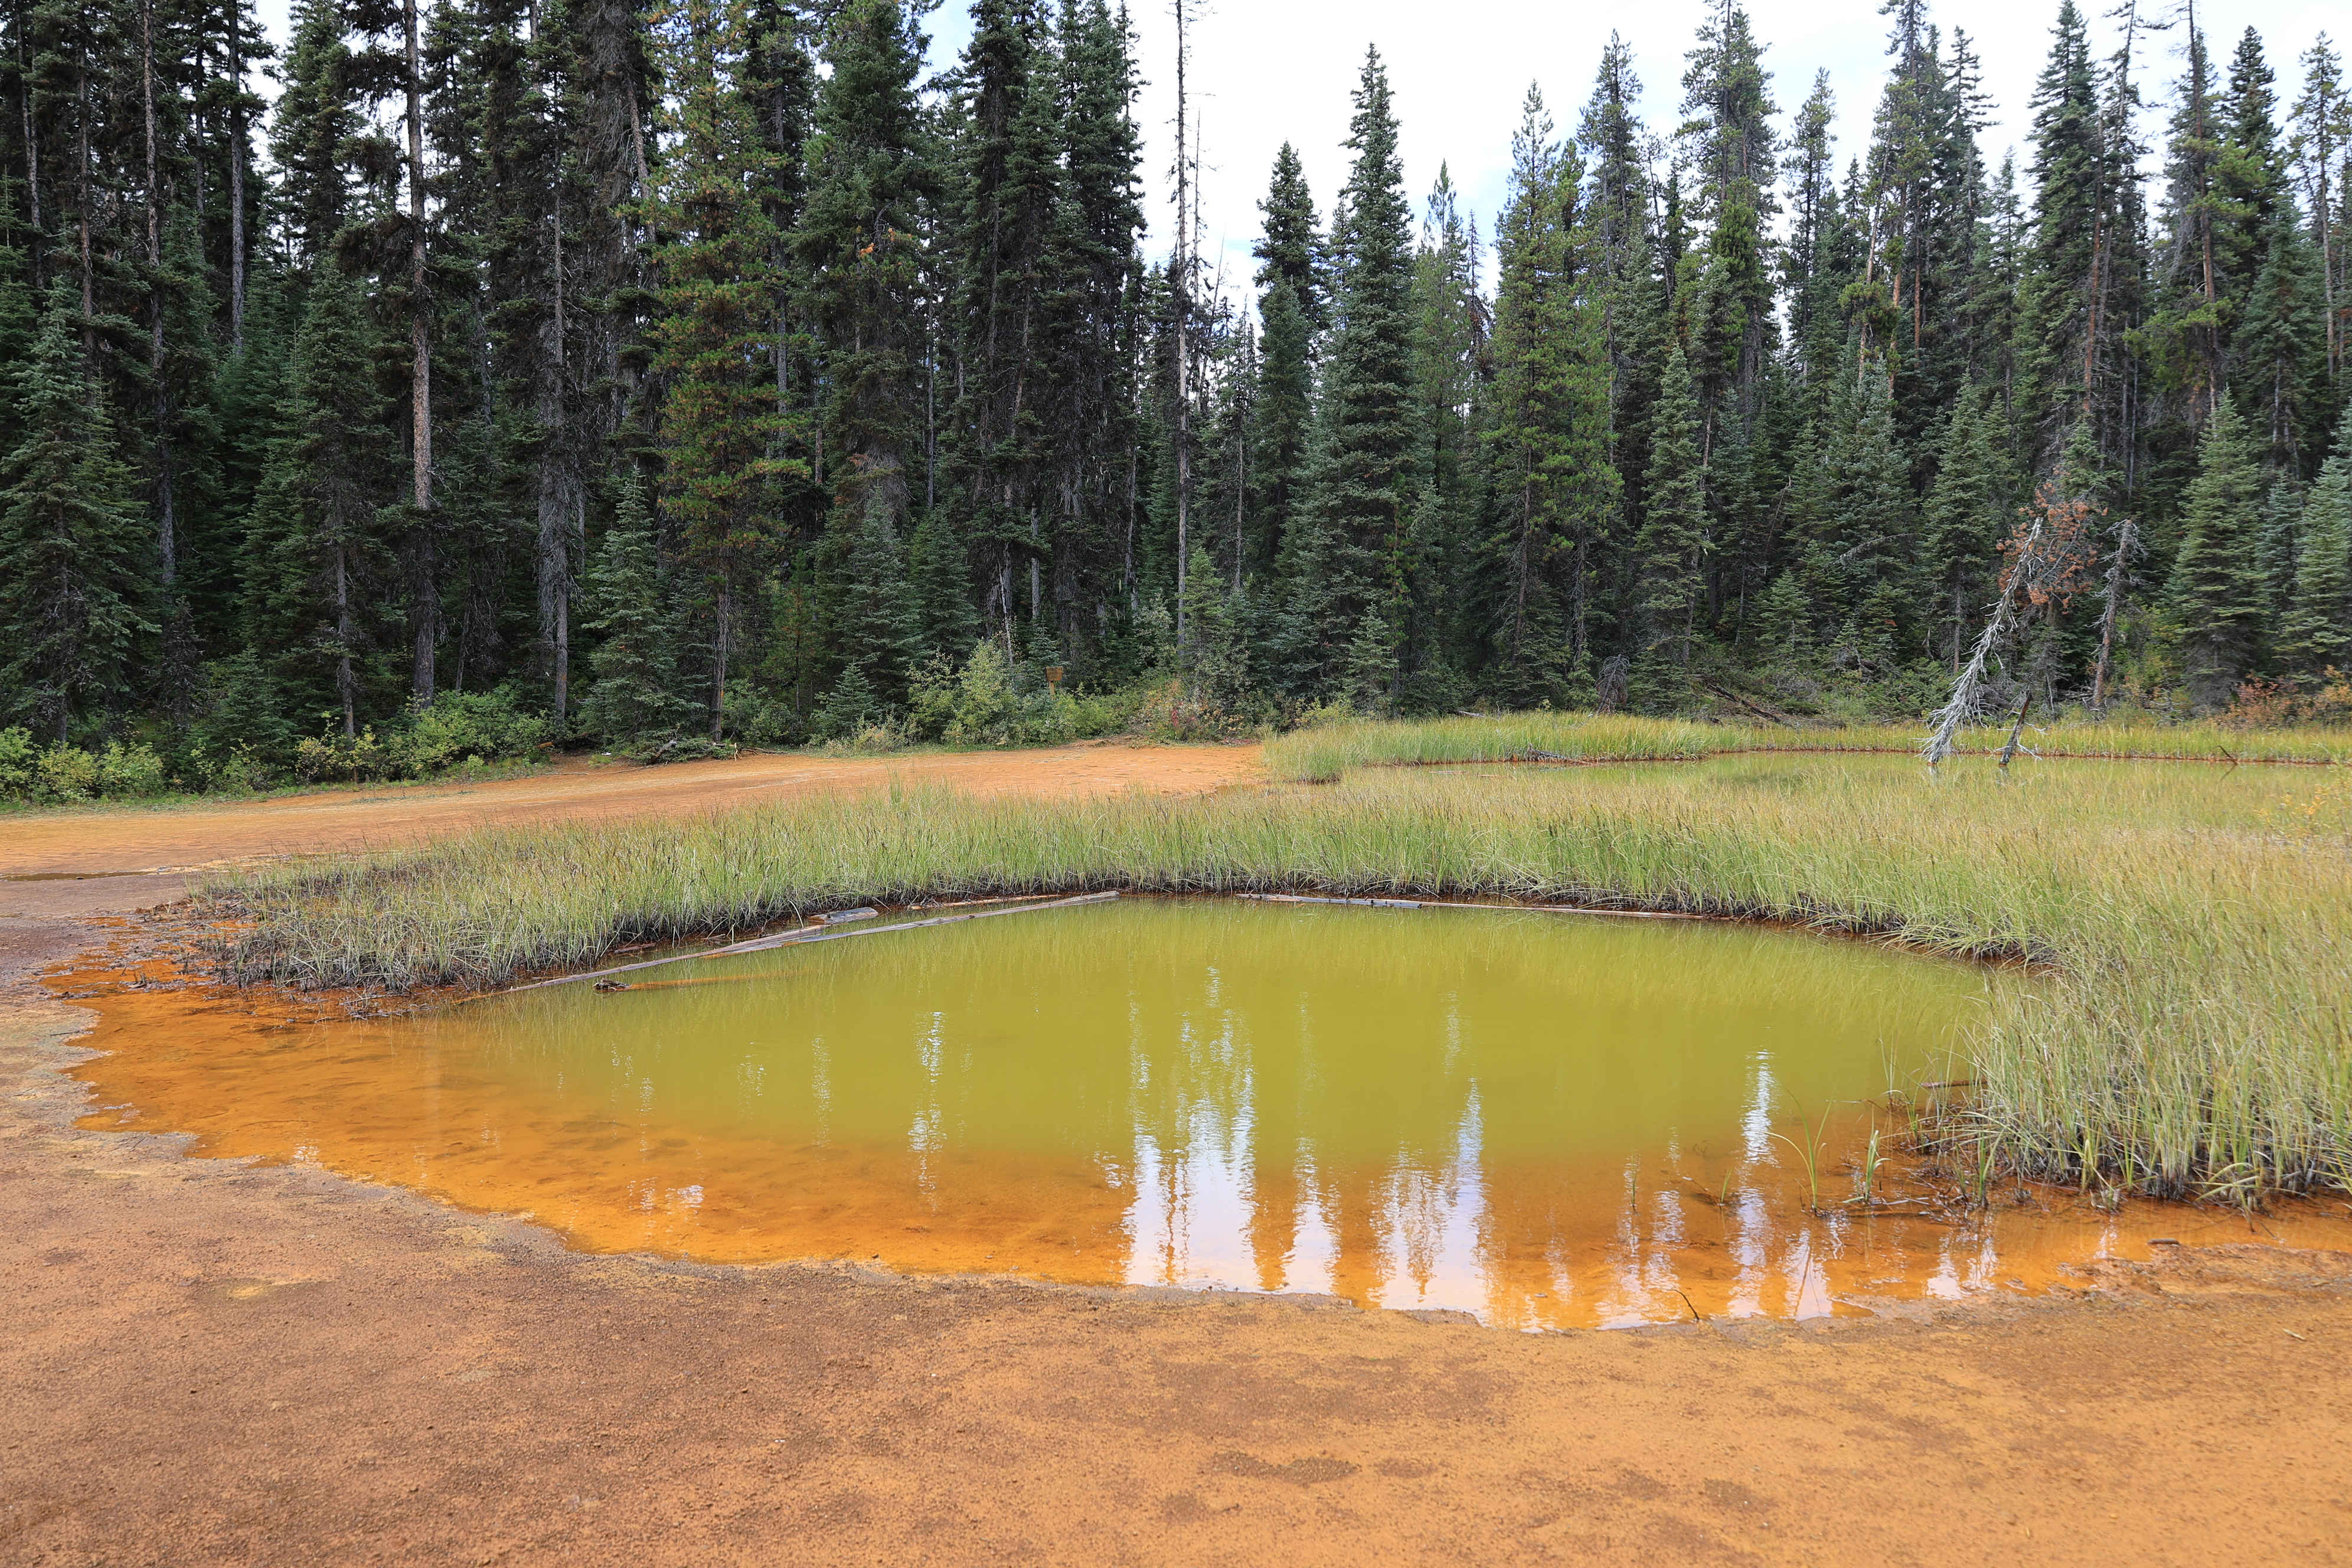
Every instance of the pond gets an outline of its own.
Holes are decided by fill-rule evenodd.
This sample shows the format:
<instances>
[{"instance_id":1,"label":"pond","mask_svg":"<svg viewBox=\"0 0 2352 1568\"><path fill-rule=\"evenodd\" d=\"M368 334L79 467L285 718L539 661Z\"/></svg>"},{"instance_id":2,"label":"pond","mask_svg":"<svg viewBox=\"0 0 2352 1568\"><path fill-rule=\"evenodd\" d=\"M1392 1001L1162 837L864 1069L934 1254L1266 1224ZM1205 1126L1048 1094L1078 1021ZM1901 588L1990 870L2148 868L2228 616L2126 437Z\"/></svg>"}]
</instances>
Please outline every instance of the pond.
<instances>
[{"instance_id":1,"label":"pond","mask_svg":"<svg viewBox=\"0 0 2352 1568\"><path fill-rule=\"evenodd\" d=\"M199 1153L261 1155L410 1185L476 1209L529 1214L582 1247L736 1262L836 1258L902 1269L1334 1294L1365 1305L1458 1310L1522 1328L1834 1311L1853 1294L1923 1295L1998 1284L2053 1255L2051 1234L1870 1212L1853 1204L1869 1129L1901 1126L1868 1102L1957 1077L1989 985L2026 982L1865 943L1755 927L1502 910L1399 910L1206 900L1130 899L665 966L617 993L569 984L402 1016L266 1027L225 994L160 1024L152 994L118 997L83 1071L112 1107L91 1122L193 1131ZM2074 1223L2056 1252L2096 1252L2099 1231Z\"/></svg>"}]
</instances>

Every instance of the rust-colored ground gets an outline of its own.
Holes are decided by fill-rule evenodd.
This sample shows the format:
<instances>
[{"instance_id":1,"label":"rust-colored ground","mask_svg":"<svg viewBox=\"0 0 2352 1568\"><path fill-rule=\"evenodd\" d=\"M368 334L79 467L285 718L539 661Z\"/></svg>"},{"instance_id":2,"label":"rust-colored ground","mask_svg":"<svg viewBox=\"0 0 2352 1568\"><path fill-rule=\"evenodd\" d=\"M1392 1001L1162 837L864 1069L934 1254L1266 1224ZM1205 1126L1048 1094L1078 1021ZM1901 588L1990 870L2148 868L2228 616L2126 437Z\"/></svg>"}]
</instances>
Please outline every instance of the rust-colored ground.
<instances>
[{"instance_id":1,"label":"rust-colored ground","mask_svg":"<svg viewBox=\"0 0 2352 1568\"><path fill-rule=\"evenodd\" d=\"M47 997L28 976L113 934L89 914L168 897L169 877L0 884L0 1562L52 1563L583 1563L2063 1562L2352 1562L2352 1257L2242 1247L2173 1249L2084 1277L2080 1299L1906 1310L1854 1322L1534 1337L1304 1302L1081 1291L982 1281L913 1281L806 1266L709 1268L566 1254L541 1232L310 1170L184 1158L179 1139L76 1130L84 1091L58 1072L87 1015ZM559 775L446 792L391 792L388 807L341 800L5 822L0 873L143 869L558 813L665 807L664 774ZM1249 774L1249 752L1101 749L971 760L986 787L1201 787ZM866 764L763 759L675 772L680 802L698 808L804 767L820 775L777 787L842 787Z\"/></svg>"},{"instance_id":2,"label":"rust-colored ground","mask_svg":"<svg viewBox=\"0 0 2352 1568\"><path fill-rule=\"evenodd\" d=\"M1132 788L1171 793L1202 791L1263 777L1256 745L1144 746L1097 742L1032 752L918 753L880 758L831 758L771 753L653 767L572 759L530 775L464 784L397 785L313 792L254 802L125 810L91 810L0 816L0 916L34 900L40 884L13 880L26 878L100 878L129 873L172 874L252 858L346 848L437 836L488 824L696 812L773 796L875 787L895 778L984 795L1016 793L1048 798L1110 794Z\"/></svg>"}]
</instances>

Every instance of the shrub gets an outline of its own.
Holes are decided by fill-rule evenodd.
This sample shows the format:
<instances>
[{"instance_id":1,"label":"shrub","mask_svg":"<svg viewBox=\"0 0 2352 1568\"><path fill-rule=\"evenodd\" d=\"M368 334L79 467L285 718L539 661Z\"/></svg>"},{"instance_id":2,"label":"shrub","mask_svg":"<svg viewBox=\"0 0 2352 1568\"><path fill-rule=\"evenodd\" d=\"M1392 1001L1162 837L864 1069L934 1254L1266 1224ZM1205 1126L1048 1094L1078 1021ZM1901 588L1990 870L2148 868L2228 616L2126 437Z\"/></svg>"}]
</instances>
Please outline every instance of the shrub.
<instances>
[{"instance_id":1,"label":"shrub","mask_svg":"<svg viewBox=\"0 0 2352 1568\"><path fill-rule=\"evenodd\" d=\"M80 749L61 744L44 751L38 759L36 798L57 801L69 801L87 798L96 791L99 776L98 760Z\"/></svg>"},{"instance_id":2,"label":"shrub","mask_svg":"<svg viewBox=\"0 0 2352 1568\"><path fill-rule=\"evenodd\" d=\"M94 761L96 793L111 797L142 797L165 794L172 784L163 761L150 745L141 742L126 747L121 742L110 742Z\"/></svg>"},{"instance_id":3,"label":"shrub","mask_svg":"<svg viewBox=\"0 0 2352 1568\"><path fill-rule=\"evenodd\" d=\"M1228 710L1179 680L1169 680L1146 690L1136 718L1136 727L1153 740L1171 742L1219 741L1246 732L1250 726L1245 718Z\"/></svg>"},{"instance_id":4,"label":"shrub","mask_svg":"<svg viewBox=\"0 0 2352 1568\"><path fill-rule=\"evenodd\" d=\"M199 743L190 748L189 760L194 781L208 792L249 793L268 788L277 782L279 772L251 745L241 742L217 746Z\"/></svg>"},{"instance_id":5,"label":"shrub","mask_svg":"<svg viewBox=\"0 0 2352 1568\"><path fill-rule=\"evenodd\" d=\"M961 669L936 657L915 676L908 725L915 736L962 746L994 746L1054 744L1124 729L1136 710L1134 697L1112 694L1082 698L1042 680L1033 662L1011 659L999 643L992 639L979 642Z\"/></svg>"},{"instance_id":6,"label":"shrub","mask_svg":"<svg viewBox=\"0 0 2352 1568\"><path fill-rule=\"evenodd\" d=\"M521 710L510 688L502 687L482 693L443 692L427 704L413 704L402 725L385 742L399 775L415 778L465 763L507 761L526 756L552 741L552 726L549 719Z\"/></svg>"},{"instance_id":7,"label":"shrub","mask_svg":"<svg viewBox=\"0 0 2352 1568\"><path fill-rule=\"evenodd\" d=\"M0 797L14 799L31 798L37 791L38 753L28 730L21 726L0 729Z\"/></svg>"},{"instance_id":8,"label":"shrub","mask_svg":"<svg viewBox=\"0 0 2352 1568\"><path fill-rule=\"evenodd\" d=\"M299 775L309 782L366 782L390 777L394 763L389 749L378 740L372 726L363 729L355 736L347 736L331 730L319 736L304 738L296 748L295 768Z\"/></svg>"}]
</instances>

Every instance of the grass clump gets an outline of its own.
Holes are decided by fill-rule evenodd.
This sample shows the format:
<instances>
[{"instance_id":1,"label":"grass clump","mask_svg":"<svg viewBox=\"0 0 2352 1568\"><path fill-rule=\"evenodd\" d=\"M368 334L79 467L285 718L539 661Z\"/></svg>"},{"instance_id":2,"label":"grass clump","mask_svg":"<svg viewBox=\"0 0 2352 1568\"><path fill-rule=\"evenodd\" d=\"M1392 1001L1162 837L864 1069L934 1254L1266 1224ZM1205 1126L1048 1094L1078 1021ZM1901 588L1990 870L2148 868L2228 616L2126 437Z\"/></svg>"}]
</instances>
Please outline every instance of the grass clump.
<instances>
[{"instance_id":1,"label":"grass clump","mask_svg":"<svg viewBox=\"0 0 2352 1568\"><path fill-rule=\"evenodd\" d=\"M1484 774L1360 772L1332 788L1036 804L913 792L754 805L699 818L494 829L425 847L265 869L215 881L201 895L241 924L219 952L232 978L315 985L492 984L537 970L588 964L621 943L736 931L848 903L1115 889L1162 892L1297 891L1408 897L1486 897L1756 917L1886 937L1947 954L2027 957L2049 966L2040 984L1997 986L1970 1044L1975 1096L1945 1129L1968 1162L2123 1190L2235 1198L2352 1184L2352 798L2269 770L2024 763L2002 776L1983 760L1956 760L1936 775L1902 757L1735 756L1698 764Z\"/></svg>"},{"instance_id":2,"label":"grass clump","mask_svg":"<svg viewBox=\"0 0 2352 1568\"><path fill-rule=\"evenodd\" d=\"M1345 722L1297 731L1267 742L1265 758L1277 778L1327 784L1354 767L1552 760L1602 762L1690 760L1737 752L1788 752L1916 753L1922 739L1919 726L1847 726L1803 729L1715 723L1620 714L1541 711L1482 718ZM2352 759L2352 731L2327 729L2252 731L2201 721L2179 724L2067 722L2027 732L2025 744L2043 757L2252 762L2340 763ZM1962 752L1996 752L2008 738L2005 726L1984 726L1962 735Z\"/></svg>"}]
</instances>

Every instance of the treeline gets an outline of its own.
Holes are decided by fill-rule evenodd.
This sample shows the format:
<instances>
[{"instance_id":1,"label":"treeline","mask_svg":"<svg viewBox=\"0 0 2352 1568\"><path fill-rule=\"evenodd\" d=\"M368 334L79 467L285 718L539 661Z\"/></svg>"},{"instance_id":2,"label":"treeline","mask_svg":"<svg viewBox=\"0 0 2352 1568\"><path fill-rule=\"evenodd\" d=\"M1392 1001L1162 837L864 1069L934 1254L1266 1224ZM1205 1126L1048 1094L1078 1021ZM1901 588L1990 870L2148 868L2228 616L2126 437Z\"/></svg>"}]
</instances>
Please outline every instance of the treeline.
<instances>
[{"instance_id":1,"label":"treeline","mask_svg":"<svg viewBox=\"0 0 2352 1568\"><path fill-rule=\"evenodd\" d=\"M1172 243L1146 261L1134 34L1108 0L975 0L971 41L951 71L927 81L919 8L887 0L302 0L278 58L242 0L16 0L6 14L0 145L0 720L54 747L145 742L189 782L373 766L452 700L488 755L549 736L660 752L881 731L1035 739L1120 721L1146 685L1178 728L1264 722L1333 703L1386 712L1496 705L1865 704L1923 712L1984 625L2027 511L2063 536L2002 667L2054 704L2089 689L2212 708L2252 682L2322 684L2352 646L2352 432L2344 426L2352 104L2325 36L2303 54L2304 92L2287 104L2251 28L2220 64L2193 27L2159 35L2178 65L2157 160L2142 89L2157 36L2126 6L2112 55L2064 0L2033 99L2024 168L1990 163L1975 46L1896 0L1871 144L1840 164L1827 75L1786 115L1746 13L1724 5L1682 61L1682 121L1646 127L1631 51L1612 40L1572 127L1530 89L1491 250L1448 182L1409 200L1386 73L1368 53L1328 223L1286 147L1265 198L1255 289L1229 295L1197 254L1195 146L1180 128Z\"/></svg>"}]
</instances>

